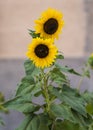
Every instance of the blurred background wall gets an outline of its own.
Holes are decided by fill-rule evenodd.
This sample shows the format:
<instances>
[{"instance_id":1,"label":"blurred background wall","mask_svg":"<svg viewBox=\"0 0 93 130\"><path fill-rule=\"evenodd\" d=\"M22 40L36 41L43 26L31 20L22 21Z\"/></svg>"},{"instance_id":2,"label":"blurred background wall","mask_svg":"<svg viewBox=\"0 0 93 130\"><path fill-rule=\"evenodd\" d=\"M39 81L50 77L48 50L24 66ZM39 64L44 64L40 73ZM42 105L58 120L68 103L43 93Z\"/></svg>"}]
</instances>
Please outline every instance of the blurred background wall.
<instances>
[{"instance_id":1,"label":"blurred background wall","mask_svg":"<svg viewBox=\"0 0 93 130\"><path fill-rule=\"evenodd\" d=\"M57 9L63 13L64 17L65 25L63 29L62 33L59 38L56 42L57 45L67 58L68 57L80 57L84 56L87 50L86 46L86 38L89 32L87 33L89 26L92 27L89 25L87 25L89 21L87 19L87 14L86 3L88 7L89 2L91 7L92 6L91 3L93 3L93 1L91 0L57 0L19 0L0 0L0 58L24 58L26 57L25 54L26 53L28 44L31 40L31 38L28 33L28 29L34 29L34 20L38 18L42 12L48 8L49 7Z\"/></svg>"}]
</instances>

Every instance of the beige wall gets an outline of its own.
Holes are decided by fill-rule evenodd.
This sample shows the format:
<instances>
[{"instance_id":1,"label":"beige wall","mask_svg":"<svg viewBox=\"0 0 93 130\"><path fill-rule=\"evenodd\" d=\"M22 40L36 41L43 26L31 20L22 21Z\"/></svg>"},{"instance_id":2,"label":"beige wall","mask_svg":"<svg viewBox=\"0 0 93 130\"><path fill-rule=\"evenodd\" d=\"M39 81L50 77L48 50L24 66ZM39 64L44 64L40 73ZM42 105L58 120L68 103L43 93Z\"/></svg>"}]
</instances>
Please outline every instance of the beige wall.
<instances>
[{"instance_id":1,"label":"beige wall","mask_svg":"<svg viewBox=\"0 0 93 130\"><path fill-rule=\"evenodd\" d=\"M0 3L0 58L22 58L26 57L25 54L27 50L27 46L30 41L31 41L31 38L29 34L27 29L33 29L34 25L34 20L38 18L41 12L45 10L49 7L55 8L63 12L64 16L65 24L65 28L64 26L63 32L60 36L59 40L55 42L59 49L64 53L65 57L80 57L84 55L85 38L86 32L85 33L86 19L86 15L84 11L84 5L83 0L37 0L1 0Z\"/></svg>"}]
</instances>

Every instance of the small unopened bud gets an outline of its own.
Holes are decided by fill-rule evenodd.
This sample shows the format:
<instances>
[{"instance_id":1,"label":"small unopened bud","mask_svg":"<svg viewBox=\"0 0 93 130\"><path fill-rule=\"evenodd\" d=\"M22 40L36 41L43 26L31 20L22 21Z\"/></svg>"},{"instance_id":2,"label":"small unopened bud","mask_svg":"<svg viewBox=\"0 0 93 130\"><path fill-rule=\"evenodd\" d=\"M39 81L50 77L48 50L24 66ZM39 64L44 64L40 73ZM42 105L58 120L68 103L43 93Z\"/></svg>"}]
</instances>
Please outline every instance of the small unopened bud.
<instances>
[{"instance_id":1,"label":"small unopened bud","mask_svg":"<svg viewBox=\"0 0 93 130\"><path fill-rule=\"evenodd\" d=\"M0 91L0 102L3 102L4 101L4 97L2 93Z\"/></svg>"},{"instance_id":2,"label":"small unopened bud","mask_svg":"<svg viewBox=\"0 0 93 130\"><path fill-rule=\"evenodd\" d=\"M92 69L93 69L93 53L92 53L89 58L88 61L89 64Z\"/></svg>"}]
</instances>

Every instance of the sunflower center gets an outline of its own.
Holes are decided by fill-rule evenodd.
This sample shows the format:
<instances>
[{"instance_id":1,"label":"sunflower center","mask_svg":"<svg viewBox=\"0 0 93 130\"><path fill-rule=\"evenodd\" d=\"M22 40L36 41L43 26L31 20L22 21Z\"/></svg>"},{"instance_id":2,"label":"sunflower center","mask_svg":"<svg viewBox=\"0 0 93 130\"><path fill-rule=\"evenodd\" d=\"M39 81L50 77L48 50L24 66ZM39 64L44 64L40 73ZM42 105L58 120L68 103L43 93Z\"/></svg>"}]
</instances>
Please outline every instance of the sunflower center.
<instances>
[{"instance_id":1,"label":"sunflower center","mask_svg":"<svg viewBox=\"0 0 93 130\"><path fill-rule=\"evenodd\" d=\"M40 44L37 46L36 45L35 51L35 55L36 53L37 57L41 58L45 58L48 54L49 53L49 49L46 45Z\"/></svg>"},{"instance_id":2,"label":"sunflower center","mask_svg":"<svg viewBox=\"0 0 93 130\"><path fill-rule=\"evenodd\" d=\"M57 31L58 27L58 21L56 19L52 18L48 19L44 24L44 31L48 34L53 34Z\"/></svg>"}]
</instances>

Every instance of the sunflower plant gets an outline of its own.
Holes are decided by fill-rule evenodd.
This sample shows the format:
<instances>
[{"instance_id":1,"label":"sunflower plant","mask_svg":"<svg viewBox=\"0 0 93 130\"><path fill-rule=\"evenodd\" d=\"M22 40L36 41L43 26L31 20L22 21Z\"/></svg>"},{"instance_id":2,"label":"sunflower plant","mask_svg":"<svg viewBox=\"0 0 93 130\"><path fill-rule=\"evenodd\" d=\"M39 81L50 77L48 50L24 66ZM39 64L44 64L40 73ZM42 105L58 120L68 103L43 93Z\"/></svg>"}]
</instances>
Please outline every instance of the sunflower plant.
<instances>
[{"instance_id":1,"label":"sunflower plant","mask_svg":"<svg viewBox=\"0 0 93 130\"><path fill-rule=\"evenodd\" d=\"M30 30L29 34L32 36L32 40L28 47L28 50L26 54L28 58L24 63L25 73L25 75L20 82L17 87L16 93L13 99L9 100L3 104L6 108L16 110L23 113L24 114L24 118L22 122L18 128L15 129L18 130L93 130L93 92L90 92L87 90L83 92L80 92L80 87L81 83L81 79L78 87L74 88L71 86L68 75L69 73L80 77L82 80L85 76L90 77L90 71L93 66L93 55L90 56L83 70L82 74L81 74L77 72L72 68L67 67L69 66L64 66L61 64L59 64L59 60L64 60L64 56L58 50L58 49L55 44L55 38L59 38L58 37L59 34L62 29L64 23L63 19L63 15L58 11L54 9L49 9L43 12L38 20L35 21L36 26L35 27L35 31L31 30Z\"/></svg>"}]
</instances>

